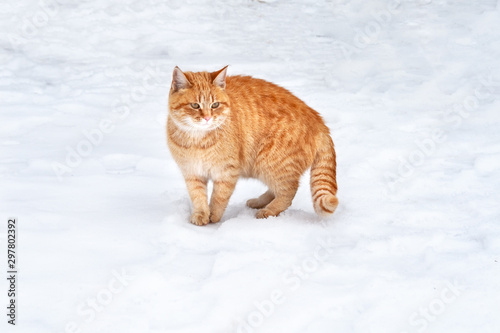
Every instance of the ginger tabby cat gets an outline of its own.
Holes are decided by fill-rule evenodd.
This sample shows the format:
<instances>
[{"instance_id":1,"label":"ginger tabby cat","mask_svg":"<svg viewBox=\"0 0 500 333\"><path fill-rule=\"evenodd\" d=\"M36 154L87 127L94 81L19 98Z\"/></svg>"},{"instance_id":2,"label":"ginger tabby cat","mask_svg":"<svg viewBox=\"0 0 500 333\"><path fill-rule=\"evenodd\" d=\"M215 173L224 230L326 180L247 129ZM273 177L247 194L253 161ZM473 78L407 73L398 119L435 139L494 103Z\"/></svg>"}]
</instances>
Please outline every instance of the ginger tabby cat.
<instances>
[{"instance_id":1,"label":"ginger tabby cat","mask_svg":"<svg viewBox=\"0 0 500 333\"><path fill-rule=\"evenodd\" d=\"M311 191L315 211L321 216L332 214L337 206L336 157L333 143L327 127L319 114L287 90L272 83L247 76L226 76L227 66L216 72L183 72L175 66L169 98L169 112L167 124L168 146L183 174L193 206L191 222L196 225L220 222L239 177L249 177L259 179L268 186L269 190L257 198L248 200L247 206L258 209L256 218L265 218L278 215L290 206L298 188L301 175L311 166ZM213 180L213 192L208 205L207 184L209 180Z\"/></svg>"}]
</instances>

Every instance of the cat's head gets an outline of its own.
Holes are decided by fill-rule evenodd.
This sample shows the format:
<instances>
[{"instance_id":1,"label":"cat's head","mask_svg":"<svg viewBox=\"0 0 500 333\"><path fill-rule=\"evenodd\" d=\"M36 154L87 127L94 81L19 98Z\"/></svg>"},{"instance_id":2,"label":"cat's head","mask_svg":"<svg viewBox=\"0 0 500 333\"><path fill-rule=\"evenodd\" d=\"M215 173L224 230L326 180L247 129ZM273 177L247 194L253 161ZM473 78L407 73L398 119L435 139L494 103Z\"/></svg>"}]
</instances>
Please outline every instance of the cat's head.
<instances>
[{"instance_id":1,"label":"cat's head","mask_svg":"<svg viewBox=\"0 0 500 333\"><path fill-rule=\"evenodd\" d=\"M173 78L169 98L169 110L171 118L180 129L191 132L196 131L210 131L215 129L222 125L229 115L230 109L230 101L225 91L227 66L222 69L213 73L205 72L183 72L176 66L173 72Z\"/></svg>"}]
</instances>

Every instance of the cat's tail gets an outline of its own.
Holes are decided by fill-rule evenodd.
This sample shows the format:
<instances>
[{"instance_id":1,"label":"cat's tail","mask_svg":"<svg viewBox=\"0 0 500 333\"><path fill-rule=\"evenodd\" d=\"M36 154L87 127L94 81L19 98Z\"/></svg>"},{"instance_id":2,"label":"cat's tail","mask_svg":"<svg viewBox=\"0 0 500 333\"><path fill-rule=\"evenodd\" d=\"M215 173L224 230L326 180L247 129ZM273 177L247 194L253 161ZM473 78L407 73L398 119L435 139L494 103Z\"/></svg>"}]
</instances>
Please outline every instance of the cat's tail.
<instances>
[{"instance_id":1,"label":"cat's tail","mask_svg":"<svg viewBox=\"0 0 500 333\"><path fill-rule=\"evenodd\" d=\"M318 148L313 162L311 167L310 182L313 202L316 213L321 216L326 216L334 213L338 205L337 192L336 169L336 156L333 142L329 134L322 134Z\"/></svg>"}]
</instances>

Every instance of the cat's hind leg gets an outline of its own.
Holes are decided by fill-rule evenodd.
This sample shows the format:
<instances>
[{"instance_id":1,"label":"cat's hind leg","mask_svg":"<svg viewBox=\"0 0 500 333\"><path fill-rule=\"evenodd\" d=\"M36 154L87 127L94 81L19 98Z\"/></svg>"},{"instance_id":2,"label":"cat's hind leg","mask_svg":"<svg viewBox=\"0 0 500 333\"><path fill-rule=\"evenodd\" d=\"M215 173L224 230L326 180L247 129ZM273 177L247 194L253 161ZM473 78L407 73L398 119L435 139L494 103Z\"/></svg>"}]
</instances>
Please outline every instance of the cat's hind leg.
<instances>
[{"instance_id":1,"label":"cat's hind leg","mask_svg":"<svg viewBox=\"0 0 500 333\"><path fill-rule=\"evenodd\" d=\"M257 198L251 199L247 201L247 206L251 208L258 209L264 208L266 206L275 199L275 196L271 190L269 190Z\"/></svg>"},{"instance_id":2,"label":"cat's hind leg","mask_svg":"<svg viewBox=\"0 0 500 333\"><path fill-rule=\"evenodd\" d=\"M260 219L262 218L266 218L270 216L277 216L291 205L299 186L299 177L295 180L289 180L286 184L282 184L272 191L277 194L275 194L275 198L267 205L256 213L256 217Z\"/></svg>"}]
</instances>

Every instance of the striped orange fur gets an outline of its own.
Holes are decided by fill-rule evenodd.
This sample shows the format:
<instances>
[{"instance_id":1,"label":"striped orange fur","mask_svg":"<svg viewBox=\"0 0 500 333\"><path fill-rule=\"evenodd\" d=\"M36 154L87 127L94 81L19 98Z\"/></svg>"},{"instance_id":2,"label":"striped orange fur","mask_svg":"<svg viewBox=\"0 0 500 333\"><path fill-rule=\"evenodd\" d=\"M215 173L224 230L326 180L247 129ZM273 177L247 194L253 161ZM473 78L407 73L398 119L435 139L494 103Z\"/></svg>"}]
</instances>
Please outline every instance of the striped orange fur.
<instances>
[{"instance_id":1,"label":"striped orange fur","mask_svg":"<svg viewBox=\"0 0 500 333\"><path fill-rule=\"evenodd\" d=\"M169 112L167 124L168 145L173 156L182 171L193 206L191 222L199 226L220 221L239 178L248 177L259 179L268 186L268 190L258 198L248 200L247 206L258 209L256 218L265 218L278 215L290 206L298 188L301 175L311 166L311 191L315 211L320 215L331 215L337 207L336 157L334 147L328 128L319 114L287 90L272 83L247 76L226 76L227 66L216 72L182 72L177 66L174 70L172 84L169 96ZM209 203L207 193L207 182L213 181L213 190Z\"/></svg>"}]
</instances>

